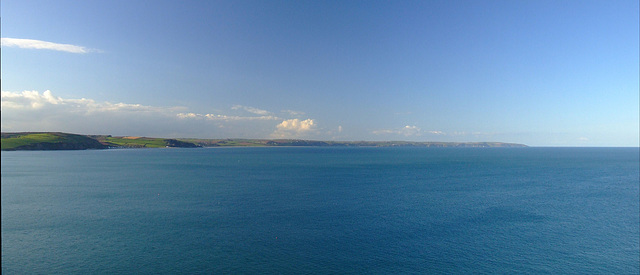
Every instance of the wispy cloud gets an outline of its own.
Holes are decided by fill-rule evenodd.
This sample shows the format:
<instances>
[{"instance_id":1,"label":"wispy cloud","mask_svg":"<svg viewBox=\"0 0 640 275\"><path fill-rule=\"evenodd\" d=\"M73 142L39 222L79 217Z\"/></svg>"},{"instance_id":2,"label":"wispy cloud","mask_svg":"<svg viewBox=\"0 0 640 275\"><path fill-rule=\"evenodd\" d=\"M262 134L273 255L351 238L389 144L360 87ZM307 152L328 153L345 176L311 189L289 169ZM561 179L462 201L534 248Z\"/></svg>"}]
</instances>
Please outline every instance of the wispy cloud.
<instances>
[{"instance_id":1,"label":"wispy cloud","mask_svg":"<svg viewBox=\"0 0 640 275\"><path fill-rule=\"evenodd\" d=\"M81 46L69 44L63 44L45 41L39 40L30 39L8 38L1 38L1 47L15 47L27 49L39 49L59 51L83 54L93 52L102 52L99 50L91 49Z\"/></svg>"},{"instance_id":2,"label":"wispy cloud","mask_svg":"<svg viewBox=\"0 0 640 275\"><path fill-rule=\"evenodd\" d=\"M386 134L402 135L406 137L415 136L420 136L421 134L421 129L416 126L410 126L408 125L404 127L399 129L386 129L373 131L373 133L377 135Z\"/></svg>"},{"instance_id":3,"label":"wispy cloud","mask_svg":"<svg viewBox=\"0 0 640 275\"><path fill-rule=\"evenodd\" d=\"M280 118L273 116L234 116L215 114L208 114L186 113L179 113L175 115L181 119L203 119L210 120L233 121L241 121L246 120L244 121L257 120L279 120Z\"/></svg>"},{"instance_id":4,"label":"wispy cloud","mask_svg":"<svg viewBox=\"0 0 640 275\"><path fill-rule=\"evenodd\" d=\"M300 111L290 110L282 110L281 112L289 114L291 116L292 116L296 117L305 115L305 113Z\"/></svg>"},{"instance_id":5,"label":"wispy cloud","mask_svg":"<svg viewBox=\"0 0 640 275\"><path fill-rule=\"evenodd\" d=\"M252 107L240 105L235 105L231 107L234 110L243 110L248 112L251 113L264 116L272 114L268 111Z\"/></svg>"}]
</instances>

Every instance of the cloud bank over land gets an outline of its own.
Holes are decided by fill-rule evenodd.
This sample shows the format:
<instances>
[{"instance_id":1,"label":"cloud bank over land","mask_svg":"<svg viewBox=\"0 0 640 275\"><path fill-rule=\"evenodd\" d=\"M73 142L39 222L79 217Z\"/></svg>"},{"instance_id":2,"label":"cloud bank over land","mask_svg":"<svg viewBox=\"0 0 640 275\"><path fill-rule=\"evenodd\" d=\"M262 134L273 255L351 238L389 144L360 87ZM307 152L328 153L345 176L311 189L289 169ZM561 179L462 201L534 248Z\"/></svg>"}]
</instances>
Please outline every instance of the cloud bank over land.
<instances>
[{"instance_id":1,"label":"cloud bank over land","mask_svg":"<svg viewBox=\"0 0 640 275\"><path fill-rule=\"evenodd\" d=\"M55 96L51 91L47 90L41 93L37 91L7 92L2 90L2 108L1 125L2 131L55 131L88 134L103 134L166 137L229 138L258 138L339 140L347 137L341 124L328 128L320 128L316 119L299 117L305 114L300 111L280 111L278 116L273 112L259 108L241 105L232 105L226 112L206 113L190 112L187 107L175 106L152 106L140 104L101 102L85 98L74 99ZM458 132L428 131L414 125L407 125L401 128L377 130L370 133L382 140L438 140L446 136L448 140L472 136L476 138L491 139L492 134Z\"/></svg>"},{"instance_id":2,"label":"cloud bank over land","mask_svg":"<svg viewBox=\"0 0 640 275\"><path fill-rule=\"evenodd\" d=\"M108 134L118 136L137 136L179 138L251 138L260 139L269 138L331 140L395 140L418 141L495 141L514 142L505 138L505 134L493 132L424 130L416 125L370 131L371 136L351 136L352 128L339 125L321 126L321 121L314 118L300 117L304 113L300 112L277 111L278 115L274 112L259 108L240 105L229 106L227 110L205 113L191 112L188 107L176 106L154 106L142 104L102 102L86 98L65 98L57 96L51 91L47 90L43 92L32 91L13 92L1 91L1 105L0 128L4 132L43 131L76 133L81 134ZM561 138L573 138L578 142L587 143L593 139L586 135L573 137L557 132L554 137Z\"/></svg>"},{"instance_id":3,"label":"cloud bank over land","mask_svg":"<svg viewBox=\"0 0 640 275\"><path fill-rule=\"evenodd\" d=\"M160 129L164 123L171 124L173 115L185 108L177 107L159 107L136 104L101 102L86 98L74 99L68 99L55 96L52 92L47 90L43 94L36 91L10 92L1 91L2 107L1 127L3 131L55 131L90 134L152 135L161 133Z\"/></svg>"},{"instance_id":4,"label":"cloud bank over land","mask_svg":"<svg viewBox=\"0 0 640 275\"><path fill-rule=\"evenodd\" d=\"M45 109L50 110L56 109L63 112L70 112L76 114L82 113L87 114L99 112L156 112L173 111L182 109L178 107L170 108L155 107L138 104L113 103L107 102L97 102L93 100L84 98L78 99L64 99L53 95L51 91L47 90L41 94L37 91L10 92L2 91L1 94L2 101L1 106L3 112L11 112L11 110L20 110L24 111Z\"/></svg>"},{"instance_id":5,"label":"cloud bank over land","mask_svg":"<svg viewBox=\"0 0 640 275\"><path fill-rule=\"evenodd\" d=\"M2 131L56 131L89 134L102 134L171 137L230 138L266 138L274 135L280 138L294 138L305 137L312 133L317 133L314 119L301 120L274 116L270 111L239 105L235 105L230 108L232 114L202 114L191 112L185 107L176 106L166 107L151 106L139 104L100 102L87 98L69 99L56 96L48 90L42 93L35 91L12 92L2 91L2 110L1 125Z\"/></svg>"},{"instance_id":6,"label":"cloud bank over land","mask_svg":"<svg viewBox=\"0 0 640 275\"><path fill-rule=\"evenodd\" d=\"M71 53L75 53L82 54L94 52L102 52L99 50L86 48L86 47L69 44L63 44L45 41L39 40L30 39L8 38L1 38L1 47L14 47L28 49L49 50L66 52Z\"/></svg>"}]
</instances>

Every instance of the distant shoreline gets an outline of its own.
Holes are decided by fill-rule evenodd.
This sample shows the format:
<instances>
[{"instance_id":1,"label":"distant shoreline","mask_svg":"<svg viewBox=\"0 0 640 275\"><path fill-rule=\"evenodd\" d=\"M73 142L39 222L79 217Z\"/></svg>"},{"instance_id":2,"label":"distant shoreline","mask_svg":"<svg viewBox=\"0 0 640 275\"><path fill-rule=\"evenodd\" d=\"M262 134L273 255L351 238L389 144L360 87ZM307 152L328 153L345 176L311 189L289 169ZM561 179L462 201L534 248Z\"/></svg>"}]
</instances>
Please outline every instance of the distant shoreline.
<instances>
[{"instance_id":1,"label":"distant shoreline","mask_svg":"<svg viewBox=\"0 0 640 275\"><path fill-rule=\"evenodd\" d=\"M529 147L523 144L499 142L421 142L399 141L324 141L293 139L206 139L184 138L158 138L127 136L95 135L87 135L56 132L1 132L2 151L47 150L76 150L99 149L130 148L187 148L210 147L340 147L425 147L444 148L448 147L463 148L521 147Z\"/></svg>"}]
</instances>

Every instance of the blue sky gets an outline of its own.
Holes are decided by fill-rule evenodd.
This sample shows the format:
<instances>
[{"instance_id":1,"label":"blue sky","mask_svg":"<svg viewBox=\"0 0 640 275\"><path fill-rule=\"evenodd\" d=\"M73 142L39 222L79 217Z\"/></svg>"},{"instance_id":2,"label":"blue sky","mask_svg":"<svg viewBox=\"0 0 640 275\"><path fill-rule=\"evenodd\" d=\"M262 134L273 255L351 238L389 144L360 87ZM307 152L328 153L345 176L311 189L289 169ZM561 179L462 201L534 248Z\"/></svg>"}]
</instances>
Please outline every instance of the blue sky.
<instances>
[{"instance_id":1,"label":"blue sky","mask_svg":"<svg viewBox=\"0 0 640 275\"><path fill-rule=\"evenodd\" d=\"M639 1L48 1L2 0L2 131L61 131L88 134L216 138L295 138L331 140L492 141L524 143L535 146L639 146Z\"/></svg>"}]
</instances>

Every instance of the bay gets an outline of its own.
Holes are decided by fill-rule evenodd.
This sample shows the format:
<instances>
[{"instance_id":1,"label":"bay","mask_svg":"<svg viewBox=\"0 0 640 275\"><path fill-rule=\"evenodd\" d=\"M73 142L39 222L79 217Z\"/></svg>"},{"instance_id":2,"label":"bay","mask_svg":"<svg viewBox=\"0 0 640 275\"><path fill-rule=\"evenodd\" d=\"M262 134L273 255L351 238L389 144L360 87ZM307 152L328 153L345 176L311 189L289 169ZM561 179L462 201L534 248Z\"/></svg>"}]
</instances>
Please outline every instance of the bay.
<instances>
[{"instance_id":1,"label":"bay","mask_svg":"<svg viewBox=\"0 0 640 275\"><path fill-rule=\"evenodd\" d=\"M154 273L196 273L325 274L366 273L370 274L489 273L638 274L640 261L639 202L640 154L638 148L422 148L271 147L261 148L144 149L77 151L2 152L2 274Z\"/></svg>"}]
</instances>

